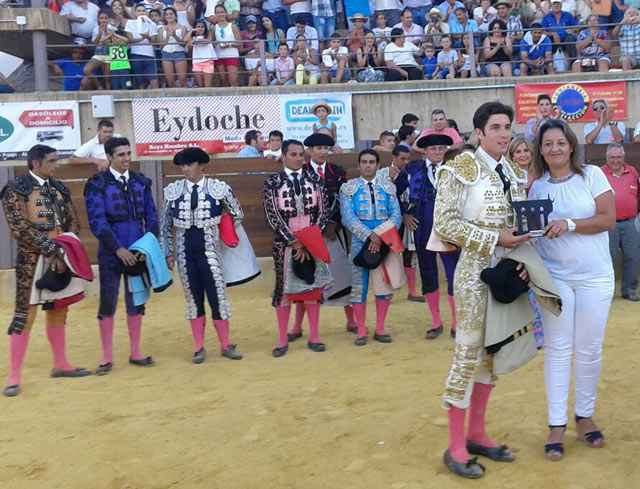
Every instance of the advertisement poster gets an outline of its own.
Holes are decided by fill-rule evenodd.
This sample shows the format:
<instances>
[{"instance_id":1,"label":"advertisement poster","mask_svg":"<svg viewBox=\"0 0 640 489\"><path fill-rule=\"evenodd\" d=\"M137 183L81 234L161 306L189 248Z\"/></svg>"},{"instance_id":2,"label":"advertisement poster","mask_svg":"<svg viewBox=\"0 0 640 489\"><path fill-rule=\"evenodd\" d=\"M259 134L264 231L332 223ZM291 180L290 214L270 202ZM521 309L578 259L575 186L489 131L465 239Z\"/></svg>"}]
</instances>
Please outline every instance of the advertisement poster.
<instances>
[{"instance_id":1,"label":"advertisement poster","mask_svg":"<svg viewBox=\"0 0 640 489\"><path fill-rule=\"evenodd\" d=\"M302 140L312 132L312 124L318 120L309 110L319 100L325 100L333 110L328 120L337 124L338 144L344 148L354 148L351 101L351 94L340 94L256 95L151 99L140 99L132 101L133 121L137 155L142 156L167 156L187 147L198 146L209 153L227 153L240 151L245 146L244 135L252 129L261 131L266 141L271 130L281 130L285 137Z\"/></svg>"},{"instance_id":2,"label":"advertisement poster","mask_svg":"<svg viewBox=\"0 0 640 489\"><path fill-rule=\"evenodd\" d=\"M67 157L82 145L79 124L78 102L74 101L52 101L50 102L34 102L0 103L0 159L4 160L19 159L26 159L27 151L36 144L42 144L50 146L56 149L60 157Z\"/></svg>"},{"instance_id":3,"label":"advertisement poster","mask_svg":"<svg viewBox=\"0 0 640 489\"><path fill-rule=\"evenodd\" d=\"M626 86L624 80L614 82L576 83L536 84L520 84L515 86L516 121L521 124L536 116L537 97L541 94L548 94L551 98L555 117L561 118L568 122L591 122L596 120L591 107L593 100L598 99L604 99L614 110L613 120L627 120L627 109Z\"/></svg>"}]
</instances>

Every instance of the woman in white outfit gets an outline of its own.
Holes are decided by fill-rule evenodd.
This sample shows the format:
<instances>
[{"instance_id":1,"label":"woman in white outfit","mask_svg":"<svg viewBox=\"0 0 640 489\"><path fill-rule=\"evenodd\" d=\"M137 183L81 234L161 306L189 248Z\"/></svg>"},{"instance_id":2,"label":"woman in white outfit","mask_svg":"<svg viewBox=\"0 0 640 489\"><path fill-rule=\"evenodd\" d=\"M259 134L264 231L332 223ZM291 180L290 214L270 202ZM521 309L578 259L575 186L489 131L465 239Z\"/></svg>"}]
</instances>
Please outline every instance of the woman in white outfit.
<instances>
[{"instance_id":1,"label":"woman in white outfit","mask_svg":"<svg viewBox=\"0 0 640 489\"><path fill-rule=\"evenodd\" d=\"M572 354L574 355L575 413L578 437L590 447L599 448L604 445L604 437L592 419L601 364L601 352L608 314L614 291L614 274L608 246L608 231L615 226L615 207L612 189L601 170L594 166L581 164L578 157L578 141L571 129L562 120L551 120L539 131L535 150L534 172L542 176L532 184L529 200L552 198L554 211L549 215L550 222L545 228L545 236L538 239L536 246L552 276L563 302L562 312L558 318L541 307L542 321L545 326L545 377L550 431L545 446L546 457L554 461L562 459L564 451L563 442L566 425Z\"/></svg>"},{"instance_id":2,"label":"woman in white outfit","mask_svg":"<svg viewBox=\"0 0 640 489\"><path fill-rule=\"evenodd\" d=\"M225 8L221 3L215 6L215 13L217 20L215 27L215 31L216 51L218 59L215 65L218 69L222 86L238 86L238 75L239 59L238 42L241 38L238 28L233 23L229 22L227 13Z\"/></svg>"}]
</instances>

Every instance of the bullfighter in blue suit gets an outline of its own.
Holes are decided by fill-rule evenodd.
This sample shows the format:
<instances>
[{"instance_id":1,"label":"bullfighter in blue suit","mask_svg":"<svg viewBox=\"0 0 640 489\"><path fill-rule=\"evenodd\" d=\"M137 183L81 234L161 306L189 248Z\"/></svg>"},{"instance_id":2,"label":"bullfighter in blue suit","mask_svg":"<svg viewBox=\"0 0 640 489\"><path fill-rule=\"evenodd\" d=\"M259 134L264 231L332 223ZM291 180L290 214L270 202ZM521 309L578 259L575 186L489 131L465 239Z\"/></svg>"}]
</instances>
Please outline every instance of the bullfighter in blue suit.
<instances>
[{"instance_id":1,"label":"bullfighter in blue suit","mask_svg":"<svg viewBox=\"0 0 640 489\"><path fill-rule=\"evenodd\" d=\"M100 285L100 302L98 316L103 352L102 362L96 371L98 375L108 374L113 366L113 327L123 267L134 267L139 258L127 249L148 231L159 237L159 223L155 204L152 195L151 180L142 175L129 170L131 159L130 142L125 138L113 138L105 143L105 151L110 167L103 172L99 172L89 179L85 188L85 202L89 224L92 232L99 241L98 258ZM130 363L138 366L149 367L155 365L152 358L141 354L140 349L141 328L144 305L135 306L126 279L125 282L125 299L127 319L130 341Z\"/></svg>"},{"instance_id":2,"label":"bullfighter in blue suit","mask_svg":"<svg viewBox=\"0 0 640 489\"><path fill-rule=\"evenodd\" d=\"M435 180L436 171L442 165L447 148L454 142L448 135L430 134L420 138L416 143L418 147L424 149L426 159L410 162L394 181L399 196L409 187L409 205L403 208L403 220L406 227L414 232L415 242L422 284L422 291L426 298L432 317L432 324L426 335L426 339L435 339L442 333L443 329L439 306L439 291L438 272L436 258L437 253L426 249L433 225L433 216L436 193ZM448 298L452 313L452 324L451 335L455 336L456 323L455 312L455 303L453 293L453 278L455 269L459 256L459 250L452 253L441 253L440 257L444 266L448 287Z\"/></svg>"},{"instance_id":3,"label":"bullfighter in blue suit","mask_svg":"<svg viewBox=\"0 0 640 489\"><path fill-rule=\"evenodd\" d=\"M373 253L379 252L382 239L374 230L387 221L391 221L397 230L401 224L401 212L394 184L387 178L376 178L380 156L373 150L363 150L357 158L361 177L350 180L340 188L340 209L343 225L352 233L351 252L350 257L352 262L365 245ZM351 299L358 328L355 343L359 347L367 344L367 333L365 324L366 314L366 301L371 275L369 269L352 264L352 280ZM384 324L392 294L376 295L376 310L377 314L375 340L385 343L391 343L391 337L385 332Z\"/></svg>"}]
</instances>

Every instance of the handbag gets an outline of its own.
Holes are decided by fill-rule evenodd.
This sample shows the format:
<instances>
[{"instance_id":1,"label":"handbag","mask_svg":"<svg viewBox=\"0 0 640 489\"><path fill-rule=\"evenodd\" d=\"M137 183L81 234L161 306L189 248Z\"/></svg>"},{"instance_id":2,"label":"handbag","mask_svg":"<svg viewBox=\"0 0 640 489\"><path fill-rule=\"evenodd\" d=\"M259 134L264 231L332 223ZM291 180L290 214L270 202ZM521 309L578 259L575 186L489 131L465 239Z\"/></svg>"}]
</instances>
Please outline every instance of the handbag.
<instances>
[{"instance_id":1,"label":"handbag","mask_svg":"<svg viewBox=\"0 0 640 489\"><path fill-rule=\"evenodd\" d=\"M553 55L553 65L556 72L564 72L568 71L568 63L563 51L562 48L558 48L556 52Z\"/></svg>"}]
</instances>

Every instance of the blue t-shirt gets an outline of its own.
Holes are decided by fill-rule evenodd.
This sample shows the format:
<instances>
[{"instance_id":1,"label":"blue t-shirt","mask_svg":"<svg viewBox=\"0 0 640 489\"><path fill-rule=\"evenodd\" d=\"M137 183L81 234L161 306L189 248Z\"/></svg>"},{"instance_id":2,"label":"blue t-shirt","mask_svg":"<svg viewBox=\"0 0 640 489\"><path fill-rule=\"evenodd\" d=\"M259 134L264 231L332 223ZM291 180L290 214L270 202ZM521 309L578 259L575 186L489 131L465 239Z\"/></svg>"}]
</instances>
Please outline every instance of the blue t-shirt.
<instances>
[{"instance_id":1,"label":"blue t-shirt","mask_svg":"<svg viewBox=\"0 0 640 489\"><path fill-rule=\"evenodd\" d=\"M345 1L346 18L352 18L357 12L363 15L368 18L371 14L370 8L368 0L351 0L346 2Z\"/></svg>"},{"instance_id":2,"label":"blue t-shirt","mask_svg":"<svg viewBox=\"0 0 640 489\"><path fill-rule=\"evenodd\" d=\"M552 45L551 41L549 37L547 37L538 45L534 49L530 51L533 46L529 44L523 39L520 44L521 48L521 53L527 52L528 56L528 60L532 61L536 60L540 58L545 58L547 52L552 52Z\"/></svg>"},{"instance_id":3,"label":"blue t-shirt","mask_svg":"<svg viewBox=\"0 0 640 489\"><path fill-rule=\"evenodd\" d=\"M423 55L421 63L424 67L424 79L432 79L433 73L435 72L437 65L437 57L435 56L430 59Z\"/></svg>"},{"instance_id":4,"label":"blue t-shirt","mask_svg":"<svg viewBox=\"0 0 640 489\"><path fill-rule=\"evenodd\" d=\"M568 12L562 11L559 22L557 22L555 17L553 13L551 12L548 13L543 17L541 25L543 29L547 29L552 32L556 32L558 34L561 41L565 41L567 36L567 29L554 29L554 27L578 26L579 25L575 17Z\"/></svg>"},{"instance_id":5,"label":"blue t-shirt","mask_svg":"<svg viewBox=\"0 0 640 489\"><path fill-rule=\"evenodd\" d=\"M83 61L78 64L69 58L61 58L55 61L56 65L63 71L63 91L76 91L80 90L81 83L83 76L83 70L87 62Z\"/></svg>"}]
</instances>

